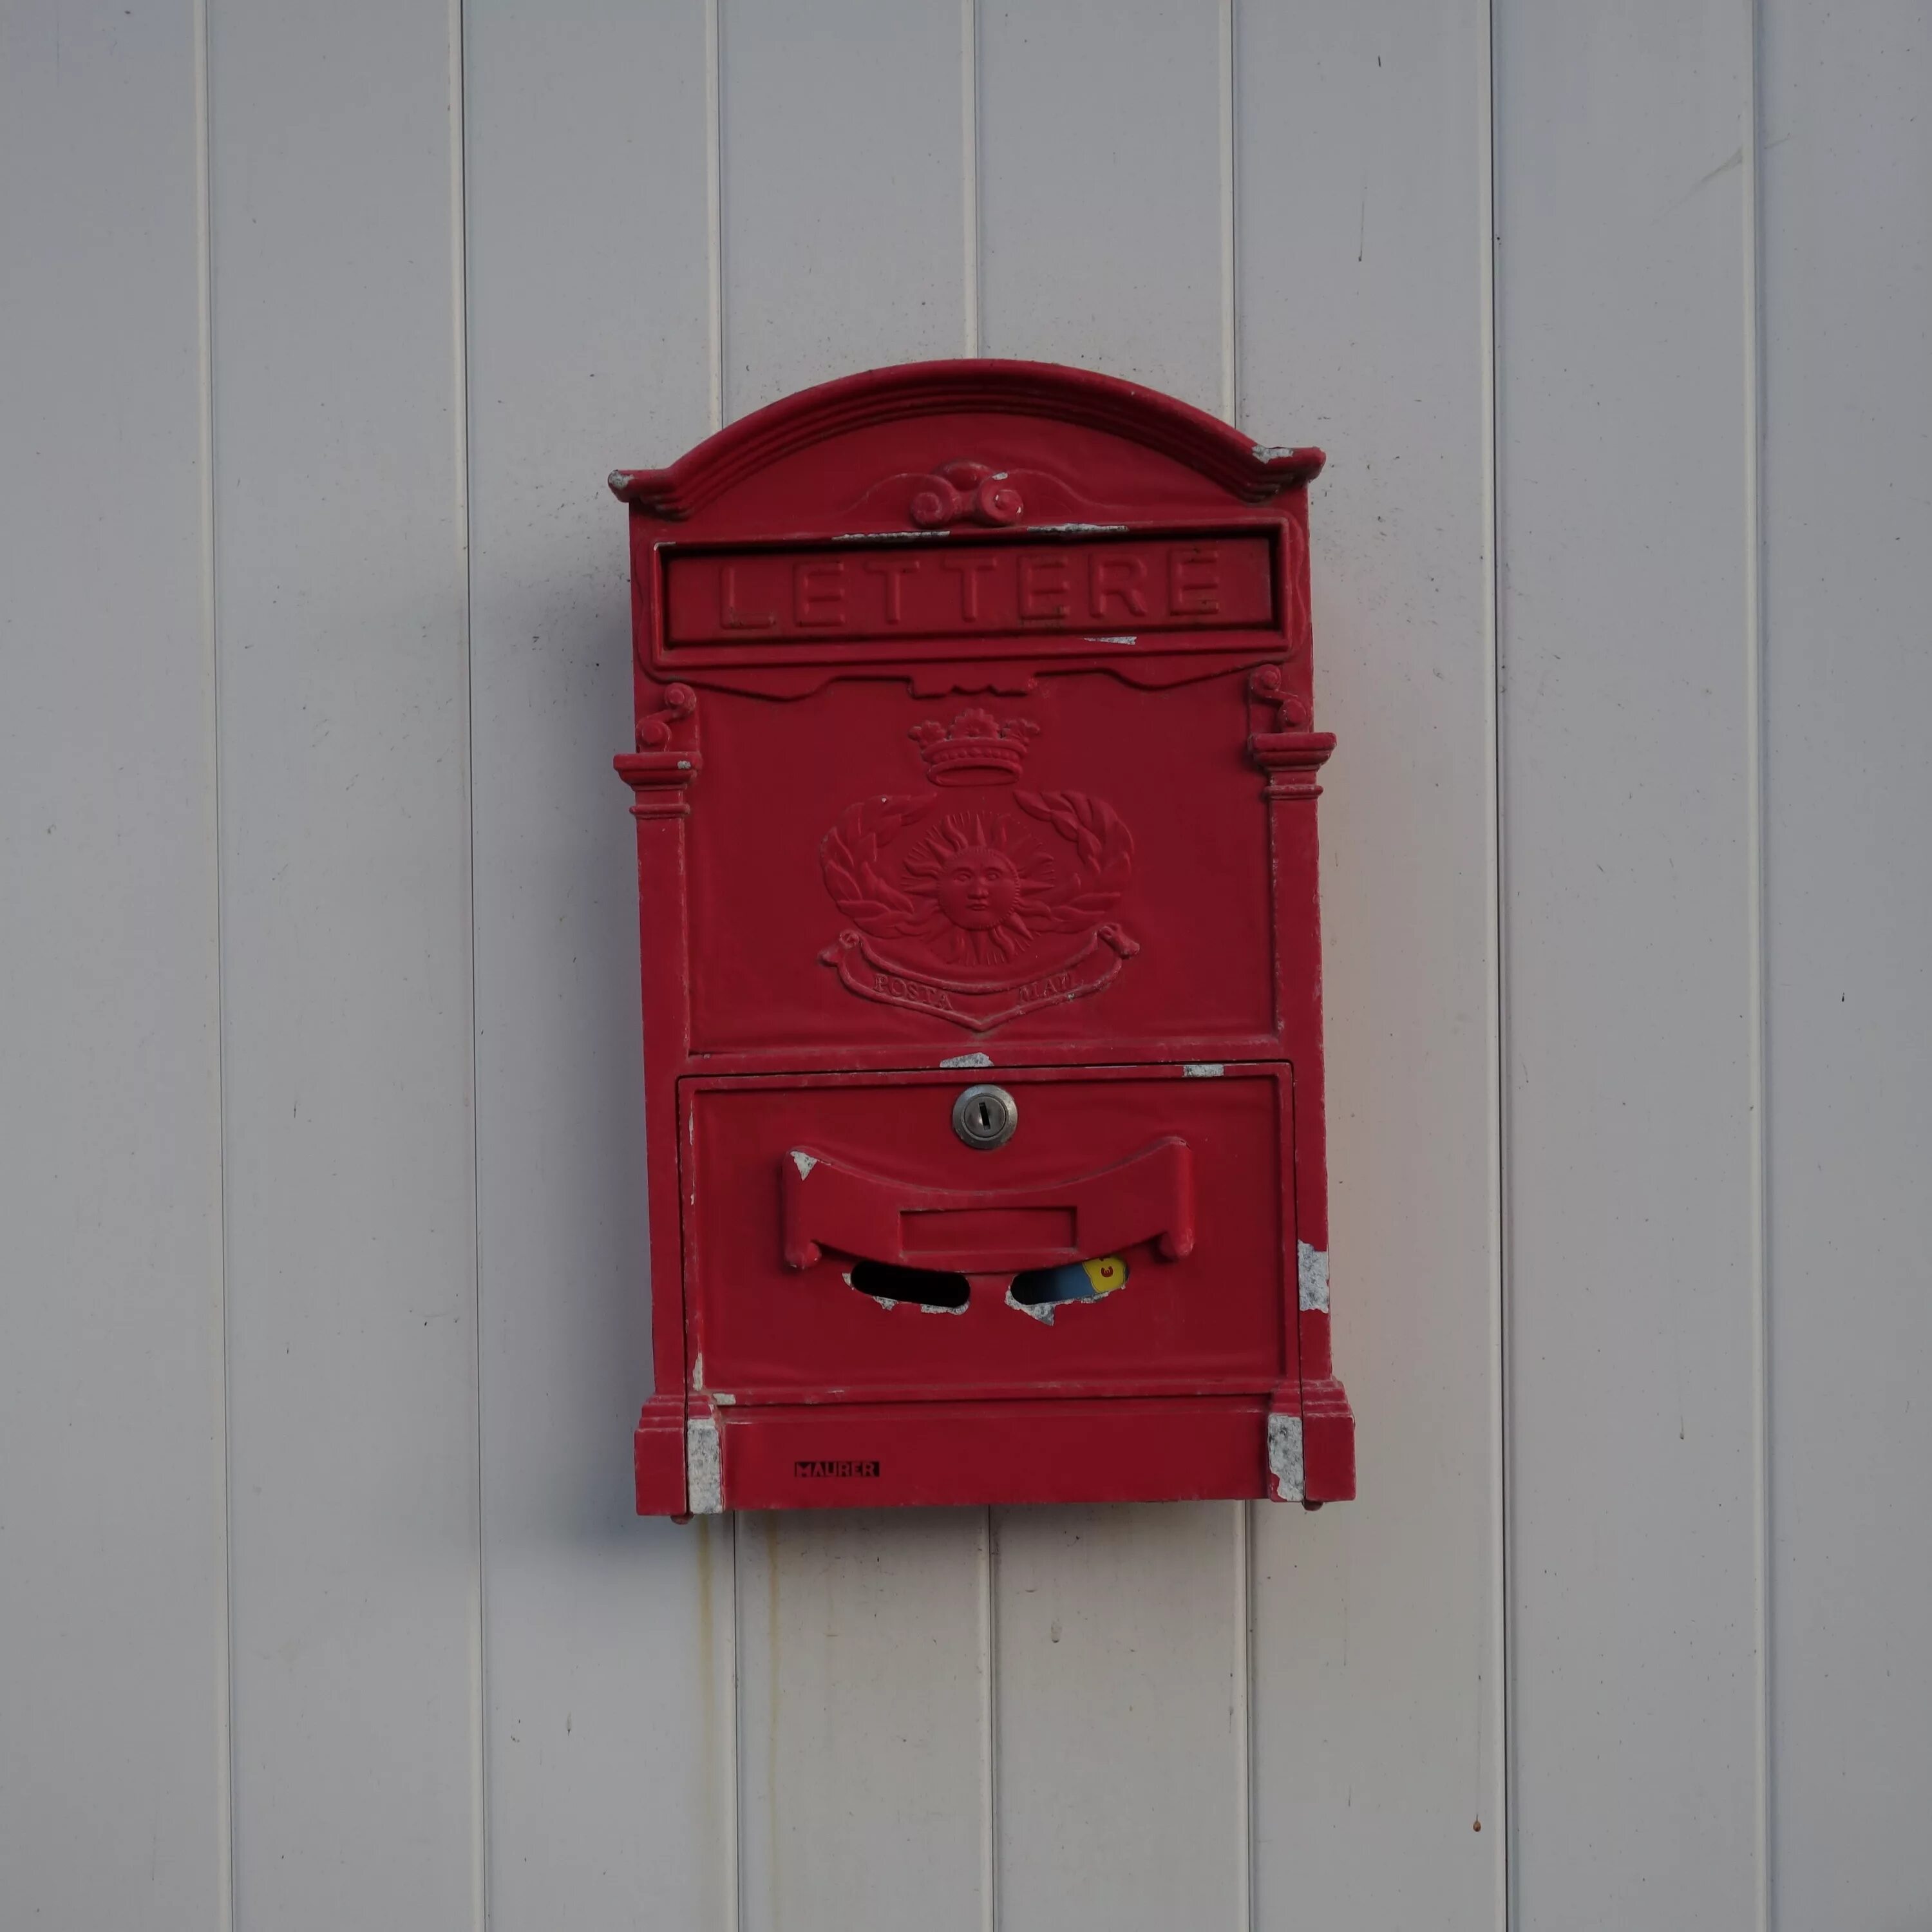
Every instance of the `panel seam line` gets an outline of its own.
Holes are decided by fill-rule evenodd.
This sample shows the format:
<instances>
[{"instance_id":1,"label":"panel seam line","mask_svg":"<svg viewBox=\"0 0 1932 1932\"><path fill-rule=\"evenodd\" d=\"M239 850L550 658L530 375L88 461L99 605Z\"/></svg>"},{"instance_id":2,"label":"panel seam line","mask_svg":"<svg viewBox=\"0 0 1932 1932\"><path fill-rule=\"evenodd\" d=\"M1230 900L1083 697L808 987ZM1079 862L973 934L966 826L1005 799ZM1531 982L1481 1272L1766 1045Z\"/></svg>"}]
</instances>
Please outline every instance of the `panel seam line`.
<instances>
[{"instance_id":1,"label":"panel seam line","mask_svg":"<svg viewBox=\"0 0 1932 1932\"><path fill-rule=\"evenodd\" d=\"M1515 1658L1512 1594L1515 1544L1512 1529L1509 1127L1506 770L1504 678L1503 562L1499 289L1500 197L1498 25L1495 0L1486 0L1481 82L1481 304L1485 567L1482 574L1487 690L1489 841L1485 866L1490 939L1489 1174L1490 1364L1496 1388L1490 1419L1491 1578L1497 1601L1486 1664L1497 1680L1486 1710L1495 1732L1496 1793L1502 1810L1493 1855L1497 1918L1504 1928L1518 1924Z\"/></svg>"},{"instance_id":2,"label":"panel seam line","mask_svg":"<svg viewBox=\"0 0 1932 1932\"><path fill-rule=\"evenodd\" d=\"M997 1534L995 1510L989 1505L983 1511L977 1580L980 1628L982 1791L984 1822L982 1849L982 1924L985 1932L998 1932L1001 1914L999 1894L998 1633L997 1622Z\"/></svg>"},{"instance_id":3,"label":"panel seam line","mask_svg":"<svg viewBox=\"0 0 1932 1932\"><path fill-rule=\"evenodd\" d=\"M202 594L207 679L212 827L216 1195L215 1309L219 1355L216 1393L217 1474L220 1568L217 1775L218 1918L223 1932L233 1932L237 1886L238 1837L236 1824L234 1594L231 1376L228 1263L229 1247L228 1124L222 763L214 339L212 48L207 0L193 0L199 290L198 344L200 388Z\"/></svg>"},{"instance_id":4,"label":"panel seam line","mask_svg":"<svg viewBox=\"0 0 1932 1932\"><path fill-rule=\"evenodd\" d=\"M1242 1932L1256 1932L1258 1910L1256 1753L1256 1600L1253 1547L1256 1520L1252 1502L1234 1503L1234 1617L1232 1698L1238 1799L1235 1820L1236 1923ZM1241 409L1240 363L1241 260L1239 247L1238 0L1221 0L1217 12L1221 272L1221 401L1224 418L1238 426Z\"/></svg>"},{"instance_id":5,"label":"panel seam line","mask_svg":"<svg viewBox=\"0 0 1932 1932\"><path fill-rule=\"evenodd\" d=\"M708 354L710 365L710 430L715 434L728 419L728 344L724 310L723 140L723 67L722 47L723 0L705 0L704 17L706 166L708 229Z\"/></svg>"},{"instance_id":6,"label":"panel seam line","mask_svg":"<svg viewBox=\"0 0 1932 1932\"><path fill-rule=\"evenodd\" d=\"M456 536L460 548L465 736L465 813L468 944L471 1272L474 1358L475 1593L471 1621L473 1767L471 1781L472 1913L482 1932L490 1924L489 1729L483 1396L484 1359L482 1293L476 816L476 709L474 671L472 499L469 314L466 0L448 0L452 327Z\"/></svg>"},{"instance_id":7,"label":"panel seam line","mask_svg":"<svg viewBox=\"0 0 1932 1932\"><path fill-rule=\"evenodd\" d=\"M1766 401L1763 373L1762 50L1763 20L1760 0L1742 0L1746 38L1742 192L1744 198L1744 542L1748 1124L1752 1364L1751 1419L1756 1505L1753 1526L1754 1570L1755 1920L1762 1932L1774 1923L1772 1805L1775 1768L1772 1756L1771 1336L1767 1012L1766 754L1763 462Z\"/></svg>"},{"instance_id":8,"label":"panel seam line","mask_svg":"<svg viewBox=\"0 0 1932 1932\"><path fill-rule=\"evenodd\" d=\"M1236 91L1237 0L1221 0L1217 16L1220 196L1222 202L1222 324L1220 345L1222 404L1224 417L1231 426L1238 424L1240 404L1238 200Z\"/></svg>"},{"instance_id":9,"label":"panel seam line","mask_svg":"<svg viewBox=\"0 0 1932 1932\"><path fill-rule=\"evenodd\" d=\"M977 0L961 0L962 44L962 218L964 258L964 353L970 358L981 356L983 320L981 290L982 272L980 169L980 127L979 18Z\"/></svg>"}]
</instances>

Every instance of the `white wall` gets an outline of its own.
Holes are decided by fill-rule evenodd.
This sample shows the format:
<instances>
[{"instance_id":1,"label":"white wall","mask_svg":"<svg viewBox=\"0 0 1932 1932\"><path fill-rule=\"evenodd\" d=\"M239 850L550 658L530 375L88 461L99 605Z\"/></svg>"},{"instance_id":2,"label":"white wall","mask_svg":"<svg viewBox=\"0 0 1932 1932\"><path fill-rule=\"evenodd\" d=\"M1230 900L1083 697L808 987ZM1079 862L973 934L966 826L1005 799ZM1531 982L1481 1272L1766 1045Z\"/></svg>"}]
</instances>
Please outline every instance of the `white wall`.
<instances>
[{"instance_id":1,"label":"white wall","mask_svg":"<svg viewBox=\"0 0 1932 1932\"><path fill-rule=\"evenodd\" d=\"M1932 603L1932 17L1923 0L341 0L18 1L0 16L0 1924L148 1932L870 1928L1865 1928L1932 1924L1932 1546L1922 1522L1932 1346L1927 607ZM1324 803L1336 1346L1360 1418L1361 1501L1315 1516L1258 1504L636 1521L626 1459L647 1349L630 824L608 763L629 716L623 519L601 482L801 384L881 362L973 352L1105 368L1332 454L1312 504L1321 721L1342 736Z\"/></svg>"}]
</instances>

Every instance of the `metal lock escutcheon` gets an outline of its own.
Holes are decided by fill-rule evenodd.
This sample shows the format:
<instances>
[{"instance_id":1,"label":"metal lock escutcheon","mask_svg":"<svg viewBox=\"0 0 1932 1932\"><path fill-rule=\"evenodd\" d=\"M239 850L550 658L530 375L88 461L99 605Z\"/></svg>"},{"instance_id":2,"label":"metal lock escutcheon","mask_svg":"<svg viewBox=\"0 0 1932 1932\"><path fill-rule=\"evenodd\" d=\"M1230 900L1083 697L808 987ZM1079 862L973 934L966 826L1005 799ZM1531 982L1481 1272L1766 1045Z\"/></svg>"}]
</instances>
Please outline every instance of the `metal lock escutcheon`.
<instances>
[{"instance_id":1,"label":"metal lock escutcheon","mask_svg":"<svg viewBox=\"0 0 1932 1932\"><path fill-rule=\"evenodd\" d=\"M997 1084L979 1084L964 1089L958 1096L952 1108L952 1124L957 1137L968 1147L980 1150L991 1150L1003 1146L1011 1138L1017 1126L1018 1105L1012 1094Z\"/></svg>"}]
</instances>

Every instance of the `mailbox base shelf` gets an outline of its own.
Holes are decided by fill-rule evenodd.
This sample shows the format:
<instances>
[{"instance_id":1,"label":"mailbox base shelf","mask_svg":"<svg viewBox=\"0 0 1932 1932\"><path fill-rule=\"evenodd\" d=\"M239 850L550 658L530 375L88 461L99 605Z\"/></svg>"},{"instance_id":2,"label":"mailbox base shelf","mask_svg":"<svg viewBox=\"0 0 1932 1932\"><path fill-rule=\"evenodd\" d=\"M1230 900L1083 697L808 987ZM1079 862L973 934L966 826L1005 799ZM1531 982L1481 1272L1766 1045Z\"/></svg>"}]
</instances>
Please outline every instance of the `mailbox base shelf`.
<instances>
[{"instance_id":1,"label":"mailbox base shelf","mask_svg":"<svg viewBox=\"0 0 1932 1932\"><path fill-rule=\"evenodd\" d=\"M709 1514L719 1510L1256 1498L1321 1503L1354 1496L1354 1420L1340 1382L1330 1380L1262 1396L718 1406L694 1400L680 1443L673 1404L653 1402L640 1422L636 1460L640 1514Z\"/></svg>"}]
</instances>

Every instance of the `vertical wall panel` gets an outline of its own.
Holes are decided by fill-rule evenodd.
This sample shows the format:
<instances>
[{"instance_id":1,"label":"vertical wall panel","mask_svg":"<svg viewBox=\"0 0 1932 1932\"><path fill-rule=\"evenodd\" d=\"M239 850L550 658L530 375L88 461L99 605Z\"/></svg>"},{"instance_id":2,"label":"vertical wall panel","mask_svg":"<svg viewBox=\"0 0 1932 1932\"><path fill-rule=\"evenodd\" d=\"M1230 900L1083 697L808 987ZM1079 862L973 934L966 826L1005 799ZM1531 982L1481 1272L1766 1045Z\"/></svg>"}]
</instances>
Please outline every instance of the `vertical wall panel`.
<instances>
[{"instance_id":1,"label":"vertical wall panel","mask_svg":"<svg viewBox=\"0 0 1932 1932\"><path fill-rule=\"evenodd\" d=\"M1314 1515L1264 1507L1254 1511L1258 1923L1492 1928L1502 1914L1501 1563L1496 1412L1492 666L1487 640L1485 274L1487 14L1482 4L1380 0L1351 8L1240 10L1236 104L1241 423L1264 442L1322 444L1330 464L1311 494L1318 723L1339 734L1322 802L1331 1245L1339 1363L1360 1418L1358 1502Z\"/></svg>"},{"instance_id":2,"label":"vertical wall panel","mask_svg":"<svg viewBox=\"0 0 1932 1932\"><path fill-rule=\"evenodd\" d=\"M746 1519L739 1554L742 1697L744 1923L759 1927L920 1928L922 1932L978 1932L984 1923L982 1763L979 1734L980 1598L961 1556L979 1511L772 1512Z\"/></svg>"},{"instance_id":3,"label":"vertical wall panel","mask_svg":"<svg viewBox=\"0 0 1932 1932\"><path fill-rule=\"evenodd\" d=\"M1219 1504L998 1512L998 1847L1004 1924L1073 1928L1234 1924L1246 1894L1244 1633L1238 1506ZM1209 1L1193 5L988 5L981 14L980 129L986 351L1103 368L1218 410L1226 387L1228 232L1222 109L1228 71L1220 10Z\"/></svg>"},{"instance_id":4,"label":"vertical wall panel","mask_svg":"<svg viewBox=\"0 0 1932 1932\"><path fill-rule=\"evenodd\" d=\"M962 26L957 0L824 0L805 8L773 0L722 0L722 238L724 286L724 413L733 418L806 385L866 368L962 353L966 265Z\"/></svg>"},{"instance_id":5,"label":"vertical wall panel","mask_svg":"<svg viewBox=\"0 0 1932 1932\"><path fill-rule=\"evenodd\" d=\"M1932 909L1925 847L1932 794L1923 725L1932 706L1926 615L1932 604L1932 368L1927 318L1932 316L1932 20L1912 0L1832 10L1770 0L1764 18L1764 236L1771 1208L1775 1902L1781 1926L1932 1924L1932 1848L1924 1826L1932 1788L1932 1670L1926 1639L1932 1562L1922 1502L1932 1426L1922 1380L1932 1354L1932 1035L1927 1025Z\"/></svg>"},{"instance_id":6,"label":"vertical wall panel","mask_svg":"<svg viewBox=\"0 0 1932 1932\"><path fill-rule=\"evenodd\" d=\"M982 1516L961 1510L924 1517L810 1514L780 1522L740 1520L743 1924L771 1930L976 1924L982 1908L981 1724L986 1700L976 1629ZM802 10L776 0L724 0L721 38L722 286L726 413L734 416L796 388L866 367L962 352L966 334L962 36L960 9L949 1L844 0Z\"/></svg>"},{"instance_id":7,"label":"vertical wall panel","mask_svg":"<svg viewBox=\"0 0 1932 1932\"><path fill-rule=\"evenodd\" d=\"M10 1924L200 1932L221 1924L226 1888L217 1000L212 679L206 612L197 22L188 4L127 6L16 6L0 26L0 1916Z\"/></svg>"},{"instance_id":8,"label":"vertical wall panel","mask_svg":"<svg viewBox=\"0 0 1932 1932\"><path fill-rule=\"evenodd\" d=\"M1516 1887L1524 1932L1617 1924L1742 1929L1757 1920L1760 1803L1756 1226L1750 683L1747 139L1750 20L1732 0L1582 10L1504 2L1496 12L1498 392L1508 1185Z\"/></svg>"},{"instance_id":9,"label":"vertical wall panel","mask_svg":"<svg viewBox=\"0 0 1932 1932\"><path fill-rule=\"evenodd\" d=\"M475 1923L477 1537L467 743L451 21L439 3L218 5L209 23L226 1129L238 1918L282 1932L382 1924L440 1932Z\"/></svg>"},{"instance_id":10,"label":"vertical wall panel","mask_svg":"<svg viewBox=\"0 0 1932 1932\"><path fill-rule=\"evenodd\" d=\"M998 1512L998 1822L1002 1925L1089 1932L1089 1928L1240 1926L1246 1893L1245 1726L1238 1505L1227 1503L1014 1509Z\"/></svg>"},{"instance_id":11,"label":"vertical wall panel","mask_svg":"<svg viewBox=\"0 0 1932 1932\"><path fill-rule=\"evenodd\" d=\"M474 4L466 21L480 1263L491 1907L496 1932L727 1924L732 1763L730 1528L635 1518L628 1444L650 1366L633 825L610 757L628 746L632 707L626 514L603 483L611 466L664 462L706 433L710 388L705 23L700 2L649 8L590 0L568 6Z\"/></svg>"},{"instance_id":12,"label":"vertical wall panel","mask_svg":"<svg viewBox=\"0 0 1932 1932\"><path fill-rule=\"evenodd\" d=\"M981 8L980 130L985 345L988 353L1072 363L1149 384L1217 412L1225 408L1228 213L1225 197L1226 51L1216 0L988 0Z\"/></svg>"},{"instance_id":13,"label":"vertical wall panel","mask_svg":"<svg viewBox=\"0 0 1932 1932\"><path fill-rule=\"evenodd\" d=\"M980 180L982 183L983 338L988 353L1073 363L1164 389L1204 410L1225 409L1227 221L1223 177L1225 46L1216 0L1072 0L1072 4L986 0L980 22Z\"/></svg>"}]
</instances>

